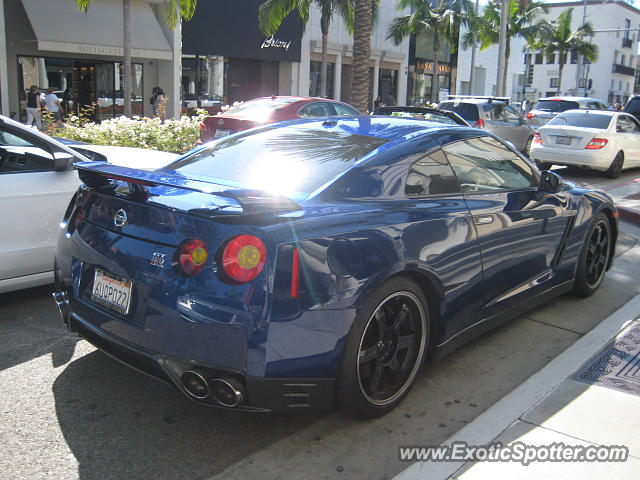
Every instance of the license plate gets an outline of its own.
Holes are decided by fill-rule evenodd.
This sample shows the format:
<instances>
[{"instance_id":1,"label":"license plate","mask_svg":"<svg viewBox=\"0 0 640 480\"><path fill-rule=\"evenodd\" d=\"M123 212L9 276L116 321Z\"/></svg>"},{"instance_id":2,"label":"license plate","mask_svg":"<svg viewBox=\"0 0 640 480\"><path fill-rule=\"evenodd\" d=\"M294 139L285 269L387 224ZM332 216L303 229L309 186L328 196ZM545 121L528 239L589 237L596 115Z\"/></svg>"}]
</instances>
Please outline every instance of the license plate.
<instances>
[{"instance_id":1,"label":"license plate","mask_svg":"<svg viewBox=\"0 0 640 480\"><path fill-rule=\"evenodd\" d=\"M231 130L225 129L218 129L215 131L214 138L218 138L229 135L230 131Z\"/></svg>"},{"instance_id":2,"label":"license plate","mask_svg":"<svg viewBox=\"0 0 640 480\"><path fill-rule=\"evenodd\" d=\"M125 315L129 312L131 293L131 288L132 282L121 278L99 269L95 269L93 289L91 296L92 300L118 312Z\"/></svg>"},{"instance_id":3,"label":"license plate","mask_svg":"<svg viewBox=\"0 0 640 480\"><path fill-rule=\"evenodd\" d=\"M571 137L565 136L559 136L557 137L556 138L556 142L557 144L566 145L570 145L571 143Z\"/></svg>"}]
</instances>

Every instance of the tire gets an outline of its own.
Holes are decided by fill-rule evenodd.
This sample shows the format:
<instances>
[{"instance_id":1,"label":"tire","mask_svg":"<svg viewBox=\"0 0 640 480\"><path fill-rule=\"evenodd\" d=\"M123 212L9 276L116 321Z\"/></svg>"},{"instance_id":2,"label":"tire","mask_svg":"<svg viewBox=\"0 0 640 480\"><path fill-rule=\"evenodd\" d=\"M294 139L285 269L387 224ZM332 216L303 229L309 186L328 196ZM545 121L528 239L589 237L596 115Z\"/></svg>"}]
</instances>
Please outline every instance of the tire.
<instances>
[{"instance_id":1,"label":"tire","mask_svg":"<svg viewBox=\"0 0 640 480\"><path fill-rule=\"evenodd\" d=\"M542 162L536 161L536 165L537 165L539 170L542 171L552 169L550 168L554 165L552 163L546 162Z\"/></svg>"},{"instance_id":2,"label":"tire","mask_svg":"<svg viewBox=\"0 0 640 480\"><path fill-rule=\"evenodd\" d=\"M624 161L624 155L622 151L619 151L605 174L609 178L617 178L621 175L623 167Z\"/></svg>"},{"instance_id":3,"label":"tire","mask_svg":"<svg viewBox=\"0 0 640 480\"><path fill-rule=\"evenodd\" d=\"M612 234L611 223L605 214L600 213L594 220L585 239L577 268L573 290L573 294L579 297L585 298L591 296L598 289L601 284L612 254Z\"/></svg>"},{"instance_id":4,"label":"tire","mask_svg":"<svg viewBox=\"0 0 640 480\"><path fill-rule=\"evenodd\" d=\"M430 326L428 305L423 292L417 284L408 278L396 277L382 284L371 293L358 313L347 338L341 359L336 385L336 400L338 408L352 415L365 418L374 418L384 415L396 407L408 393L428 349Z\"/></svg>"}]
</instances>

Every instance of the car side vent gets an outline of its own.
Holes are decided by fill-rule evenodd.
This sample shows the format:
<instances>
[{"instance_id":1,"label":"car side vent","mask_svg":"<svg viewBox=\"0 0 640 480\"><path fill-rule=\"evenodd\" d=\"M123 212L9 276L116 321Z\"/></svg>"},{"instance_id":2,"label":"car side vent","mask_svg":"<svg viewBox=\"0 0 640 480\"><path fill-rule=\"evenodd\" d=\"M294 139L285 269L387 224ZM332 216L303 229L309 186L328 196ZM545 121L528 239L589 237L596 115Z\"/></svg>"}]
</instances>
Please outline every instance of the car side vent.
<instances>
[{"instance_id":1,"label":"car side vent","mask_svg":"<svg viewBox=\"0 0 640 480\"><path fill-rule=\"evenodd\" d=\"M311 395L309 390L318 386L315 384L288 384L289 392L283 395L286 399L288 406L292 408L301 408L310 407Z\"/></svg>"},{"instance_id":2,"label":"car side vent","mask_svg":"<svg viewBox=\"0 0 640 480\"><path fill-rule=\"evenodd\" d=\"M337 125L337 121L333 120L327 120L322 123L322 126L325 127L329 128L334 127Z\"/></svg>"}]
</instances>

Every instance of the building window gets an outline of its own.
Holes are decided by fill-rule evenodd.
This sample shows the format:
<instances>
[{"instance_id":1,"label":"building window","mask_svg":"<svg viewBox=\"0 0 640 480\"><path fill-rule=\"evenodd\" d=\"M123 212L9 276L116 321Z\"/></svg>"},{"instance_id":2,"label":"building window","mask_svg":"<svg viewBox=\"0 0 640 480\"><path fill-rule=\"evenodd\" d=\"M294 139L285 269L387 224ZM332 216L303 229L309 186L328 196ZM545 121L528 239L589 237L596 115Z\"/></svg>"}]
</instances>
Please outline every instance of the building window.
<instances>
[{"instance_id":1,"label":"building window","mask_svg":"<svg viewBox=\"0 0 640 480\"><path fill-rule=\"evenodd\" d=\"M554 64L555 62L555 54L552 54L547 56L547 64Z\"/></svg>"},{"instance_id":2,"label":"building window","mask_svg":"<svg viewBox=\"0 0 640 480\"><path fill-rule=\"evenodd\" d=\"M630 21L629 19L625 19L625 28L624 39L629 39L629 34L630 34L629 30L630 26Z\"/></svg>"},{"instance_id":3,"label":"building window","mask_svg":"<svg viewBox=\"0 0 640 480\"><path fill-rule=\"evenodd\" d=\"M625 55L621 55L620 62L620 63L623 67L625 64Z\"/></svg>"},{"instance_id":4,"label":"building window","mask_svg":"<svg viewBox=\"0 0 640 480\"><path fill-rule=\"evenodd\" d=\"M535 58L535 64L543 64L543 54L541 53L536 53Z\"/></svg>"},{"instance_id":5,"label":"building window","mask_svg":"<svg viewBox=\"0 0 640 480\"><path fill-rule=\"evenodd\" d=\"M577 64L578 60L578 56L576 52L574 51L572 51L570 55L570 63L573 64Z\"/></svg>"},{"instance_id":6,"label":"building window","mask_svg":"<svg viewBox=\"0 0 640 480\"><path fill-rule=\"evenodd\" d=\"M550 87L553 88L558 88L559 86L559 78L551 78L550 81Z\"/></svg>"},{"instance_id":7,"label":"building window","mask_svg":"<svg viewBox=\"0 0 640 480\"><path fill-rule=\"evenodd\" d=\"M321 61L310 61L310 82L309 95L315 97L321 97ZM333 71L334 64L327 61L326 97L327 98L333 98L333 80L334 76Z\"/></svg>"},{"instance_id":8,"label":"building window","mask_svg":"<svg viewBox=\"0 0 640 480\"><path fill-rule=\"evenodd\" d=\"M530 53L526 53L524 57L524 64L526 65L530 65L531 63L531 55Z\"/></svg>"}]
</instances>

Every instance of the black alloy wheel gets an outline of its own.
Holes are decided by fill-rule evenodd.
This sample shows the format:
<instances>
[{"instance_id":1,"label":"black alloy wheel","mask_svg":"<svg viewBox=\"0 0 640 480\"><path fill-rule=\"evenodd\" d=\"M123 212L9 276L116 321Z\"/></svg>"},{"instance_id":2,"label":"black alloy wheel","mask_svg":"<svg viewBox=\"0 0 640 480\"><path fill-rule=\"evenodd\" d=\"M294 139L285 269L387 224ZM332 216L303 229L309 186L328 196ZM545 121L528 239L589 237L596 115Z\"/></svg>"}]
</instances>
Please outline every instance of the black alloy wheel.
<instances>
[{"instance_id":1,"label":"black alloy wheel","mask_svg":"<svg viewBox=\"0 0 640 480\"><path fill-rule=\"evenodd\" d=\"M609 264L612 253L612 243L611 225L607 216L601 213L596 218L585 241L579 262L574 287L574 292L579 296L586 297L591 295L599 288Z\"/></svg>"},{"instance_id":2,"label":"black alloy wheel","mask_svg":"<svg viewBox=\"0 0 640 480\"><path fill-rule=\"evenodd\" d=\"M374 417L382 415L394 408L408 392L422 363L428 344L429 321L425 298L417 285L410 280L401 278L385 283L372 294L364 310L367 314L358 316L345 346L341 370L338 380L338 399L342 408L353 414L366 417Z\"/></svg>"}]
</instances>

